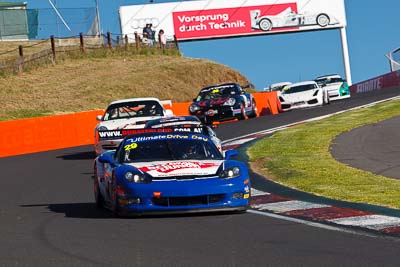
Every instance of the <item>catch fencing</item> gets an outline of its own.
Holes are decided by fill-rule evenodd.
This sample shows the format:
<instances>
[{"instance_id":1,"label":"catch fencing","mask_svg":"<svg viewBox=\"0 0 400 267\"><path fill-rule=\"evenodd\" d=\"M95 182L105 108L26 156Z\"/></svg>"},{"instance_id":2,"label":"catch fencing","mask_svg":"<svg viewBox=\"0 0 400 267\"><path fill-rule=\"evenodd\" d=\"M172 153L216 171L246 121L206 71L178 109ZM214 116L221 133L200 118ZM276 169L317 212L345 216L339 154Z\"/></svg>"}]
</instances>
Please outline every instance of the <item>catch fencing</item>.
<instances>
[{"instance_id":1,"label":"catch fencing","mask_svg":"<svg viewBox=\"0 0 400 267\"><path fill-rule=\"evenodd\" d=\"M56 63L59 60L63 60L68 57L77 57L87 53L96 53L96 51L107 52L121 52L122 53L127 52L131 54L160 54L179 53L179 45L175 39L164 44L158 41L160 38L154 41L151 45L146 38L139 34L135 34L135 38L133 40L126 35L114 34L109 32L101 35L92 35L94 36L79 34L81 35L64 38L57 38L53 36L46 40L34 41L4 42L0 42L0 75L5 75L18 73L38 66Z\"/></svg>"}]
</instances>

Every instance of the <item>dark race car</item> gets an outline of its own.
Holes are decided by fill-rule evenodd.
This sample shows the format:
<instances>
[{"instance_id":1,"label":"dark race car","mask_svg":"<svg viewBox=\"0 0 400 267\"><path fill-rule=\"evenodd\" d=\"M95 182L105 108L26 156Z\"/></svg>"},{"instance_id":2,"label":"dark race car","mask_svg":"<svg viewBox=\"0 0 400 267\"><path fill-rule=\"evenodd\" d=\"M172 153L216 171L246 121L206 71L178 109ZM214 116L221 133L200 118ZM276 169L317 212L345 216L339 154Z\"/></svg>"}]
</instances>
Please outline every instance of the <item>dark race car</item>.
<instances>
[{"instance_id":1,"label":"dark race car","mask_svg":"<svg viewBox=\"0 0 400 267\"><path fill-rule=\"evenodd\" d=\"M202 89L189 107L190 114L198 117L203 123L211 123L217 121L236 119L242 120L251 117L257 117L257 110L256 103L252 94L245 92L243 88L237 83L227 83L225 84L213 85Z\"/></svg>"}]
</instances>

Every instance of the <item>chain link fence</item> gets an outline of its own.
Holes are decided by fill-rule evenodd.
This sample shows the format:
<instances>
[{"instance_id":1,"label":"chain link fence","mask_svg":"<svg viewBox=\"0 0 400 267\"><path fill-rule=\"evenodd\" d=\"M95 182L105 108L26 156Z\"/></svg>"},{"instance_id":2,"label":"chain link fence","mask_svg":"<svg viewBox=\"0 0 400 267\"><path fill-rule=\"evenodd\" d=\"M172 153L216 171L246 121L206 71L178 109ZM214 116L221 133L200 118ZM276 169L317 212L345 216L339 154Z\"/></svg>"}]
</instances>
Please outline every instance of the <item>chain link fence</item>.
<instances>
[{"instance_id":1,"label":"chain link fence","mask_svg":"<svg viewBox=\"0 0 400 267\"><path fill-rule=\"evenodd\" d=\"M89 7L85 8L63 8L55 10L51 8L39 9L10 9L0 8L0 40L40 40L48 38L48 36L53 35L60 38L77 35L81 32L89 35L98 33L99 29L97 15L95 7Z\"/></svg>"}]
</instances>

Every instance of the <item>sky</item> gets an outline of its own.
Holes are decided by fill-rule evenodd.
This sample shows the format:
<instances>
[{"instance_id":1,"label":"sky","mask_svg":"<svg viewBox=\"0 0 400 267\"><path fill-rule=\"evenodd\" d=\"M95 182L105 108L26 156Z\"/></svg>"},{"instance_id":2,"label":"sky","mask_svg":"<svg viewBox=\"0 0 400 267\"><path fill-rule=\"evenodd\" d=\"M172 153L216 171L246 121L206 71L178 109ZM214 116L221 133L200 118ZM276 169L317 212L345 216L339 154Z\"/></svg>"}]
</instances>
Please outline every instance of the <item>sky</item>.
<instances>
[{"instance_id":1,"label":"sky","mask_svg":"<svg viewBox=\"0 0 400 267\"><path fill-rule=\"evenodd\" d=\"M260 36L187 42L180 43L180 49L184 57L207 59L230 67L245 75L258 91L273 83L284 81L296 82L313 79L318 76L336 73L345 76L341 45L340 33L338 29L299 33L266 35ZM379 1L365 0L345 0L347 20L347 34L351 71L353 84L390 72L389 61L384 55L400 46L400 23L399 16L400 0L383 0ZM121 6L141 4L148 4L150 0L98 0L101 25L103 32L121 33L120 27L118 9ZM78 1L62 0L53 0L58 8L86 7L95 5L95 0L82 0ZM50 8L48 0L27 0L29 8ZM155 3L172 2L168 0L152 0Z\"/></svg>"}]
</instances>

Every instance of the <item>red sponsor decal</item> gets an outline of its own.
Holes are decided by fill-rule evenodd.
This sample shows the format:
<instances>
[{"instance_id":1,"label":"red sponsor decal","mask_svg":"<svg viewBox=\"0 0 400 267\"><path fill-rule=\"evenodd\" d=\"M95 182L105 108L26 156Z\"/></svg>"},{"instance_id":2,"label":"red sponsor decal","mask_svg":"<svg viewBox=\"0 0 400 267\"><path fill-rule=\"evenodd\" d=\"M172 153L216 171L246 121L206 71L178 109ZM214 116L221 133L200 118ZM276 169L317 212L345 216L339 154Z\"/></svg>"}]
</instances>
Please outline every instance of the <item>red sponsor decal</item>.
<instances>
[{"instance_id":1,"label":"red sponsor decal","mask_svg":"<svg viewBox=\"0 0 400 267\"><path fill-rule=\"evenodd\" d=\"M219 98L208 100L203 100L199 102L198 103L197 105L201 107L204 107L208 105L220 105L226 102L229 98L229 97L225 98Z\"/></svg>"},{"instance_id":2,"label":"red sponsor decal","mask_svg":"<svg viewBox=\"0 0 400 267\"><path fill-rule=\"evenodd\" d=\"M210 104L213 105L220 105L224 103L228 100L229 100L229 97L225 98L220 98L211 100Z\"/></svg>"},{"instance_id":3,"label":"red sponsor decal","mask_svg":"<svg viewBox=\"0 0 400 267\"><path fill-rule=\"evenodd\" d=\"M297 12L297 3L286 3L284 4L280 4L257 6L251 6L228 8L187 11L173 12L173 17L174 31L177 39L208 38L212 37L225 36L245 35L259 33L266 33L258 29L254 28L254 18L252 18L256 10L259 17L264 16L275 16L290 8L295 12ZM284 30L293 29L298 29L298 27L287 28Z\"/></svg>"},{"instance_id":4,"label":"red sponsor decal","mask_svg":"<svg viewBox=\"0 0 400 267\"><path fill-rule=\"evenodd\" d=\"M205 115L210 116L214 116L215 112L215 111L211 109L207 111L206 110Z\"/></svg>"},{"instance_id":5,"label":"red sponsor decal","mask_svg":"<svg viewBox=\"0 0 400 267\"><path fill-rule=\"evenodd\" d=\"M206 100L202 100L204 101L200 101L198 104L198 106L203 107L207 106L208 101Z\"/></svg>"},{"instance_id":6,"label":"red sponsor decal","mask_svg":"<svg viewBox=\"0 0 400 267\"><path fill-rule=\"evenodd\" d=\"M215 167L219 165L218 163L211 163L193 162L189 162L186 161L182 162L175 162L159 164L150 166L146 166L139 168L140 170L144 172L155 171L164 173L168 173L176 170L185 169L202 169Z\"/></svg>"},{"instance_id":7,"label":"red sponsor decal","mask_svg":"<svg viewBox=\"0 0 400 267\"><path fill-rule=\"evenodd\" d=\"M162 133L171 132L174 130L170 128L161 128L159 129L128 129L122 130L122 135L125 136L131 134L136 134L153 133Z\"/></svg>"}]
</instances>

